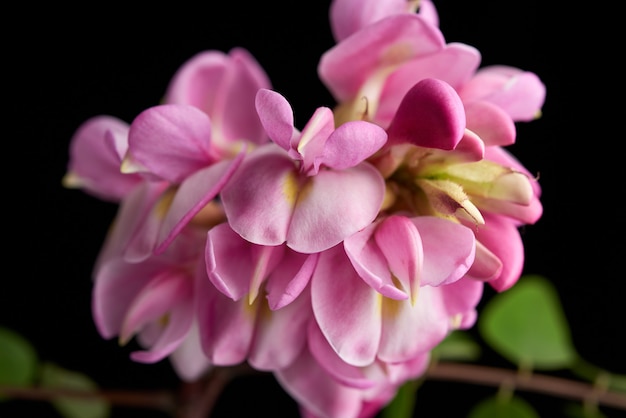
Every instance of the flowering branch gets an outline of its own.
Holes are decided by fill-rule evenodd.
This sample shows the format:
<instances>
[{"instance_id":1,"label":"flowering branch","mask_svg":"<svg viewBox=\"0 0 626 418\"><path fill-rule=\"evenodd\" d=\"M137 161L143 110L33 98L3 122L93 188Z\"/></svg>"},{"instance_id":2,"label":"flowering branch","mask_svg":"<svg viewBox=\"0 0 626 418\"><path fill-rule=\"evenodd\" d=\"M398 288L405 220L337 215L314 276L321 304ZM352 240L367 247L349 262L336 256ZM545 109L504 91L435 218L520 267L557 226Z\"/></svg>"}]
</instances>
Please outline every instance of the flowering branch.
<instances>
[{"instance_id":1,"label":"flowering branch","mask_svg":"<svg viewBox=\"0 0 626 418\"><path fill-rule=\"evenodd\" d=\"M214 369L203 378L193 383L184 384L178 394L168 390L140 391L103 390L97 391L70 390L35 387L22 387L0 386L0 392L9 397L37 401L50 401L56 398L96 399L103 400L113 405L120 406L152 409L161 411L177 418L205 418L210 416L220 394L231 381L241 375L256 371L246 365L231 367L219 367ZM626 394L607 389L601 386L543 374L525 374L512 370L484 365L464 364L456 362L433 362L423 377L425 380L452 381L496 387L506 386L520 390L580 401L587 403L606 406L626 411Z\"/></svg>"},{"instance_id":2,"label":"flowering branch","mask_svg":"<svg viewBox=\"0 0 626 418\"><path fill-rule=\"evenodd\" d=\"M545 394L565 398L600 404L611 407L626 410L626 393L620 393L603 388L602 385L596 385L543 374L525 374L512 370L488 366L447 362L442 362L431 365L424 378L434 380L453 381L499 387L497 386L509 385L519 390Z\"/></svg>"}]
</instances>

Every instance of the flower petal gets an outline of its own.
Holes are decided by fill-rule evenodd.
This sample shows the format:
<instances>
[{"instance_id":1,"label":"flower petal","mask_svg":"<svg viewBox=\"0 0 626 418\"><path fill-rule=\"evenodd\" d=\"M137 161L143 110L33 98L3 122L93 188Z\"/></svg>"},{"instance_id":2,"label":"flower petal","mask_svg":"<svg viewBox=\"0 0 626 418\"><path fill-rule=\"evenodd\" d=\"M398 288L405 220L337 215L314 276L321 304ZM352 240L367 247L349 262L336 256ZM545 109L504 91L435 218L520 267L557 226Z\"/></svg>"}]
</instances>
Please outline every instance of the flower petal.
<instances>
[{"instance_id":1,"label":"flower petal","mask_svg":"<svg viewBox=\"0 0 626 418\"><path fill-rule=\"evenodd\" d=\"M280 245L286 241L288 228L299 190L296 168L293 162L284 152L273 143L256 149L247 157L221 193L222 202L231 227L246 240L259 245Z\"/></svg>"},{"instance_id":2,"label":"flower petal","mask_svg":"<svg viewBox=\"0 0 626 418\"><path fill-rule=\"evenodd\" d=\"M402 216L392 215L383 220L376 228L375 237L375 241L387 260L390 270L394 277L410 296L412 305L416 302L420 285L424 258L422 242L420 235L414 223L406 217Z\"/></svg>"},{"instance_id":3,"label":"flower petal","mask_svg":"<svg viewBox=\"0 0 626 418\"><path fill-rule=\"evenodd\" d=\"M211 363L217 366L235 365L245 361L248 354L254 331L254 327L259 300L255 301L254 305L249 305L247 299L243 298L236 302L224 295L214 287L212 283L205 276L204 280L198 280L197 292L198 296L198 323L200 331L202 348Z\"/></svg>"},{"instance_id":4,"label":"flower petal","mask_svg":"<svg viewBox=\"0 0 626 418\"><path fill-rule=\"evenodd\" d=\"M258 88L270 88L269 79L259 64L249 52L242 48L234 48L227 55L220 51L206 51L198 53L181 66L170 82L165 101L167 103L192 105L204 111L214 122L213 141L225 148L242 139L258 144L267 141L267 137L259 120L254 104L254 99Z\"/></svg>"},{"instance_id":5,"label":"flower petal","mask_svg":"<svg viewBox=\"0 0 626 418\"><path fill-rule=\"evenodd\" d=\"M298 253L285 247L285 254L280 263L269 276L265 289L267 293L268 302L270 309L275 310L280 309L289 304L299 296L309 282L312 274L317 264L319 257L319 253L309 254L311 255Z\"/></svg>"},{"instance_id":6,"label":"flower petal","mask_svg":"<svg viewBox=\"0 0 626 418\"><path fill-rule=\"evenodd\" d=\"M182 182L175 195L160 228L157 244L154 250L155 254L162 253L170 244L180 232L211 200L215 198L232 176L243 160L245 153L245 147L234 160L224 160L199 170L192 174Z\"/></svg>"},{"instance_id":7,"label":"flower petal","mask_svg":"<svg viewBox=\"0 0 626 418\"><path fill-rule=\"evenodd\" d=\"M403 99L387 131L390 144L409 143L423 147L447 150L454 149L463 136L465 131L466 122L463 104L454 89L448 84L437 79L429 78L416 83L407 93Z\"/></svg>"},{"instance_id":8,"label":"flower petal","mask_svg":"<svg viewBox=\"0 0 626 418\"><path fill-rule=\"evenodd\" d=\"M501 108L515 121L530 121L537 118L540 114L542 106L545 100L546 92L545 86L535 74L514 67L498 65L481 68L469 82L460 89L460 95L466 103L477 100L486 100Z\"/></svg>"},{"instance_id":9,"label":"flower petal","mask_svg":"<svg viewBox=\"0 0 626 418\"><path fill-rule=\"evenodd\" d=\"M385 193L384 181L377 170L367 163L363 163L343 171L326 170L320 171L317 176L311 177L300 192L293 214L287 235L287 245L296 251L307 253L312 253L322 251L331 247L370 224L377 215Z\"/></svg>"},{"instance_id":10,"label":"flower petal","mask_svg":"<svg viewBox=\"0 0 626 418\"><path fill-rule=\"evenodd\" d=\"M379 247L373 238L378 223L369 226L347 238L344 241L344 248L354 268L360 277L371 287L378 292L387 297L400 300L409 298L405 290L400 289L397 284L393 282L387 260Z\"/></svg>"},{"instance_id":11,"label":"flower petal","mask_svg":"<svg viewBox=\"0 0 626 418\"><path fill-rule=\"evenodd\" d=\"M210 143L211 139L211 123L209 117L199 109L188 105L181 105L167 104L153 107L143 111L134 120L131 124L129 134L129 151L131 160L136 161L152 173L172 183L179 183L191 174L215 161Z\"/></svg>"},{"instance_id":12,"label":"flower petal","mask_svg":"<svg viewBox=\"0 0 626 418\"><path fill-rule=\"evenodd\" d=\"M467 122L467 128L478 134L487 146L507 146L515 143L516 133L516 129L513 119L501 108L486 101L476 101L465 105L465 110Z\"/></svg>"},{"instance_id":13,"label":"flower petal","mask_svg":"<svg viewBox=\"0 0 626 418\"><path fill-rule=\"evenodd\" d=\"M320 329L339 357L345 362L354 366L365 366L371 364L374 360L378 350L380 331L380 295L365 284L357 275L344 252L342 247L338 246L324 252L321 256L316 269L311 280L311 296L314 314ZM337 286L337 278L341 279L341 286Z\"/></svg>"},{"instance_id":14,"label":"flower petal","mask_svg":"<svg viewBox=\"0 0 626 418\"><path fill-rule=\"evenodd\" d=\"M475 256L475 238L472 229L452 221L435 217L422 216L410 218L419 232L422 242L424 254L424 263L422 269L421 286L440 286L454 282L464 276L473 263Z\"/></svg>"},{"instance_id":15,"label":"flower petal","mask_svg":"<svg viewBox=\"0 0 626 418\"><path fill-rule=\"evenodd\" d=\"M313 356L324 369L325 371L342 384L359 389L366 389L374 386L375 382L366 376L364 372L365 368L352 366L343 361L331 347L319 328L313 320L309 325L308 340L308 344L310 351Z\"/></svg>"},{"instance_id":16,"label":"flower petal","mask_svg":"<svg viewBox=\"0 0 626 418\"><path fill-rule=\"evenodd\" d=\"M341 384L322 369L307 349L302 351L297 360L289 367L276 371L274 375L279 383L290 396L297 401L300 406L311 413L310 417L325 417L358 418L361 410L362 400L362 391Z\"/></svg>"},{"instance_id":17,"label":"flower petal","mask_svg":"<svg viewBox=\"0 0 626 418\"><path fill-rule=\"evenodd\" d=\"M306 343L307 324L312 317L309 292L305 292L291 303L280 309L270 311L264 302L260 307L262 311L258 316L254 337L247 360L254 369L268 371L282 369L290 365L299 355Z\"/></svg>"},{"instance_id":18,"label":"flower petal","mask_svg":"<svg viewBox=\"0 0 626 418\"><path fill-rule=\"evenodd\" d=\"M383 361L393 363L407 361L417 356L424 354L429 351L442 341L449 329L449 317L441 299L442 287L421 286L418 301L413 305L407 301L398 301L390 299L383 299L382 308L382 333L378 357Z\"/></svg>"},{"instance_id":19,"label":"flower petal","mask_svg":"<svg viewBox=\"0 0 626 418\"><path fill-rule=\"evenodd\" d=\"M324 145L322 163L326 166L331 168L340 170L352 167L363 161L372 155L384 145L387 139L387 133L380 127L374 124L363 121L350 121L341 125L331 133Z\"/></svg>"},{"instance_id":20,"label":"flower petal","mask_svg":"<svg viewBox=\"0 0 626 418\"><path fill-rule=\"evenodd\" d=\"M292 140L297 133L294 127L294 122L293 111L288 101L280 94L274 91L267 89L260 89L257 93L255 99L255 105L261 122L265 130L271 139L278 145L285 150L289 151L292 147Z\"/></svg>"},{"instance_id":21,"label":"flower petal","mask_svg":"<svg viewBox=\"0 0 626 418\"><path fill-rule=\"evenodd\" d=\"M318 74L338 102L344 102L354 99L364 83L379 71L383 71L420 56L431 54L442 50L445 45L444 37L438 29L416 14L398 14L378 21L366 27L352 36L337 44L322 55L318 68Z\"/></svg>"},{"instance_id":22,"label":"flower petal","mask_svg":"<svg viewBox=\"0 0 626 418\"><path fill-rule=\"evenodd\" d=\"M122 159L127 147L129 126L121 120L111 116L102 115L91 118L86 121L79 127L71 138L69 162L66 175L63 180L64 187L81 188L86 192L107 201L118 202L128 194L142 179L138 174L123 174L120 170Z\"/></svg>"}]
</instances>

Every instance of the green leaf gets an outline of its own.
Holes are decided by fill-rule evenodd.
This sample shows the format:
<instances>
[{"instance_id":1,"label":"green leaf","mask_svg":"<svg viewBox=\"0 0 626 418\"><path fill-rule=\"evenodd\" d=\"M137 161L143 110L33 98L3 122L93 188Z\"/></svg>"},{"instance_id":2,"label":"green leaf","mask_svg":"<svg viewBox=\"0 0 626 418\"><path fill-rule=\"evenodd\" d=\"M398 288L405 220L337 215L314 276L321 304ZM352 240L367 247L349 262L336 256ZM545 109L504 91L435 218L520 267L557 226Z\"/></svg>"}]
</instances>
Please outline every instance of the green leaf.
<instances>
[{"instance_id":1,"label":"green leaf","mask_svg":"<svg viewBox=\"0 0 626 418\"><path fill-rule=\"evenodd\" d=\"M41 370L41 385L48 388L63 389L75 391L95 392L98 388L95 382L87 376L82 373L68 370L52 363L43 363ZM110 410L110 406L107 402L97 398L74 396L61 396L51 401L55 408L66 418L104 418L109 416Z\"/></svg>"},{"instance_id":2,"label":"green leaf","mask_svg":"<svg viewBox=\"0 0 626 418\"><path fill-rule=\"evenodd\" d=\"M572 403L567 405L566 409L566 413L568 417L573 418L608 418L596 407L586 407L582 404L578 403Z\"/></svg>"},{"instance_id":3,"label":"green leaf","mask_svg":"<svg viewBox=\"0 0 626 418\"><path fill-rule=\"evenodd\" d=\"M479 330L485 342L507 359L518 365L525 365L537 369L555 369L568 367L576 360L577 354L572 343L569 327L560 303L556 290L548 280L540 276L524 276L510 289L493 297L486 305L481 313L478 325Z\"/></svg>"},{"instance_id":4,"label":"green leaf","mask_svg":"<svg viewBox=\"0 0 626 418\"><path fill-rule=\"evenodd\" d=\"M15 386L28 386L33 384L38 361L36 350L26 339L19 334L7 328L0 327L0 385Z\"/></svg>"},{"instance_id":5,"label":"green leaf","mask_svg":"<svg viewBox=\"0 0 626 418\"><path fill-rule=\"evenodd\" d=\"M460 361L475 361L480 357L481 351L480 346L467 332L459 331L458 330L449 334L438 346L433 349L433 357L439 360Z\"/></svg>"},{"instance_id":6,"label":"green leaf","mask_svg":"<svg viewBox=\"0 0 626 418\"><path fill-rule=\"evenodd\" d=\"M626 392L626 375L610 373L609 376L609 383L608 385L611 389L623 392Z\"/></svg>"},{"instance_id":7,"label":"green leaf","mask_svg":"<svg viewBox=\"0 0 626 418\"><path fill-rule=\"evenodd\" d=\"M524 400L518 397L514 396L506 400L496 396L483 400L470 411L468 418L539 418L538 413Z\"/></svg>"},{"instance_id":8,"label":"green leaf","mask_svg":"<svg viewBox=\"0 0 626 418\"><path fill-rule=\"evenodd\" d=\"M387 405L381 412L381 418L411 418L413 415L416 397L417 388L421 385L422 380L413 380L407 382L401 386L392 402Z\"/></svg>"}]
</instances>

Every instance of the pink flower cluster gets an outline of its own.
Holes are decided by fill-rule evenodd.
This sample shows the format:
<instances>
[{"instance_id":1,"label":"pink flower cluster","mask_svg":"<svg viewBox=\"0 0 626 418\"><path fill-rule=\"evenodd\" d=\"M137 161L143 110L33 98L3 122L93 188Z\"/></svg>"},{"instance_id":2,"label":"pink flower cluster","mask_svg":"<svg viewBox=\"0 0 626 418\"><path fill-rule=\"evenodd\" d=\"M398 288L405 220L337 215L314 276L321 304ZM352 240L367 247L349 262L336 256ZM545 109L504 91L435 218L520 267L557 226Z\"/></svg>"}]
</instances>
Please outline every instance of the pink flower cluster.
<instances>
[{"instance_id":1,"label":"pink flower cluster","mask_svg":"<svg viewBox=\"0 0 626 418\"><path fill-rule=\"evenodd\" d=\"M287 99L272 89L269 78L247 50L236 48L227 53L212 50L199 53L183 65L171 80L163 103L142 111L130 124L110 116L97 116L83 123L72 138L66 185L121 205L94 269L93 316L100 335L125 343L135 338L144 349L130 354L135 361L149 363L168 358L182 380L192 381L213 367L247 363L257 370L271 371L307 417L370 417L391 400L401 384L424 373L431 352L452 330L472 327L485 282L500 292L512 286L521 274L524 254L518 227L536 222L542 213L538 182L504 147L515 142L515 123L538 117L546 88L534 74L506 66L479 68L481 56L475 48L459 43L447 43L439 29L437 12L431 1L381 0L334 0L329 14L336 45L322 55L317 72L337 102L336 108L319 107L301 130L295 127L293 111Z\"/></svg>"}]
</instances>

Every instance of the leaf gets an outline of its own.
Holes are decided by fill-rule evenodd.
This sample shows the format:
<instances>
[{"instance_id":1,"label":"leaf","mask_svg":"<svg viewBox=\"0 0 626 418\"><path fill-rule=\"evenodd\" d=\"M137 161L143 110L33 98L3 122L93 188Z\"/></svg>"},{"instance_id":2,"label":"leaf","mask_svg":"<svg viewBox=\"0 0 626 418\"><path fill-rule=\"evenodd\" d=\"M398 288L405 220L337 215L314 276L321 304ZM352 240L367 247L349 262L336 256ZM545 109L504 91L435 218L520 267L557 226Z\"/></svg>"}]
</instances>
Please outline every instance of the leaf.
<instances>
[{"instance_id":1,"label":"leaf","mask_svg":"<svg viewBox=\"0 0 626 418\"><path fill-rule=\"evenodd\" d=\"M468 416L468 418L539 418L538 413L524 400L515 396L505 400L493 395L493 397L480 401L480 403L473 407Z\"/></svg>"},{"instance_id":2,"label":"leaf","mask_svg":"<svg viewBox=\"0 0 626 418\"><path fill-rule=\"evenodd\" d=\"M52 363L43 363L41 370L41 385L44 387L77 391L93 392L98 389L96 383L87 376L79 372L71 371ZM105 401L95 398L85 398L66 396L61 396L51 401L55 408L66 418L104 418L109 416L110 410L110 405Z\"/></svg>"},{"instance_id":3,"label":"leaf","mask_svg":"<svg viewBox=\"0 0 626 418\"><path fill-rule=\"evenodd\" d=\"M451 333L437 346L433 350L433 356L439 360L460 361L474 361L478 359L481 351L480 346L467 332L459 331L458 330Z\"/></svg>"},{"instance_id":4,"label":"leaf","mask_svg":"<svg viewBox=\"0 0 626 418\"><path fill-rule=\"evenodd\" d=\"M15 386L27 386L33 384L38 360L36 351L29 341L16 332L4 327L0 327L0 385Z\"/></svg>"},{"instance_id":5,"label":"leaf","mask_svg":"<svg viewBox=\"0 0 626 418\"><path fill-rule=\"evenodd\" d=\"M593 407L589 406L585 407L583 404L577 403L569 403L566 408L566 415L571 418L608 418L595 406Z\"/></svg>"},{"instance_id":6,"label":"leaf","mask_svg":"<svg viewBox=\"0 0 626 418\"><path fill-rule=\"evenodd\" d=\"M573 346L568 325L555 289L548 280L540 276L524 276L508 291L494 296L483 309L479 321L479 330L485 342L507 359L518 365L528 365L536 369L555 369L568 367L576 360L577 354Z\"/></svg>"},{"instance_id":7,"label":"leaf","mask_svg":"<svg viewBox=\"0 0 626 418\"><path fill-rule=\"evenodd\" d=\"M609 376L609 383L608 385L611 389L623 392L626 392L626 375L621 374L617 374L611 373Z\"/></svg>"},{"instance_id":8,"label":"leaf","mask_svg":"<svg viewBox=\"0 0 626 418\"><path fill-rule=\"evenodd\" d=\"M409 418L413 417L416 395L417 390L421 383L421 380L413 380L407 382L400 387L395 397L381 412L381 418Z\"/></svg>"}]
</instances>

